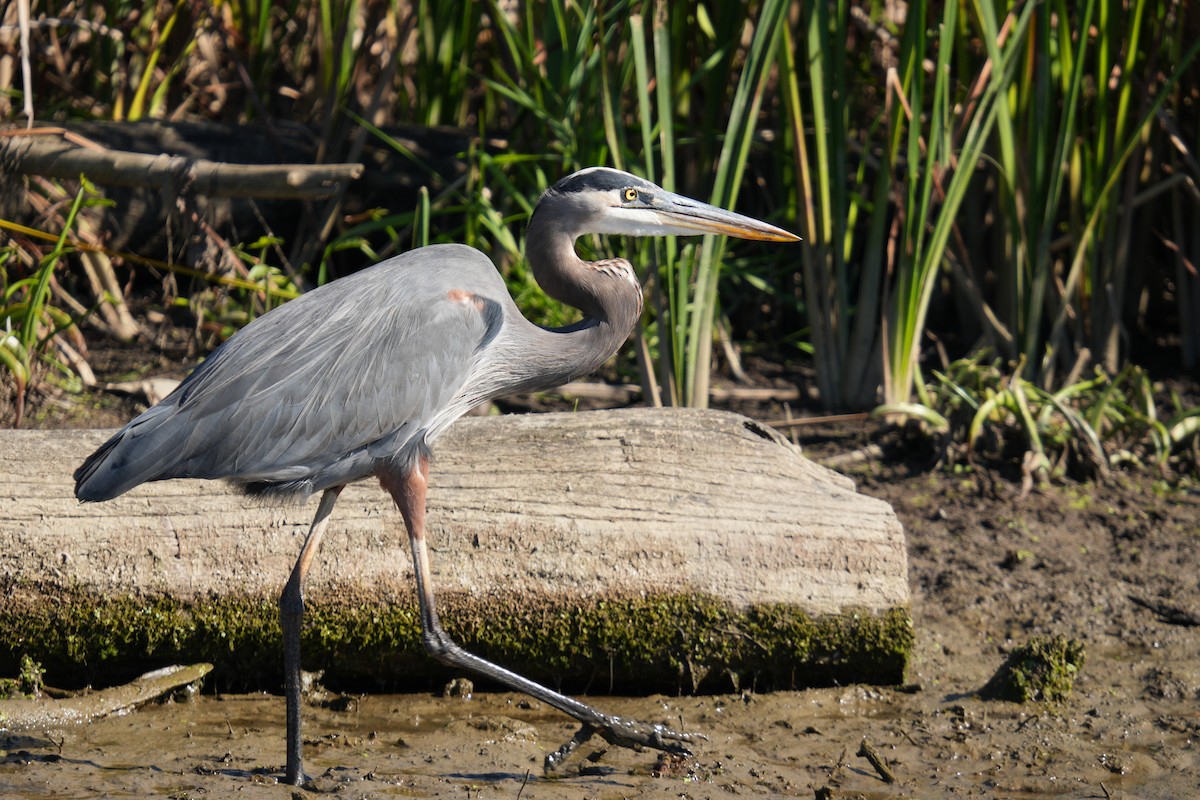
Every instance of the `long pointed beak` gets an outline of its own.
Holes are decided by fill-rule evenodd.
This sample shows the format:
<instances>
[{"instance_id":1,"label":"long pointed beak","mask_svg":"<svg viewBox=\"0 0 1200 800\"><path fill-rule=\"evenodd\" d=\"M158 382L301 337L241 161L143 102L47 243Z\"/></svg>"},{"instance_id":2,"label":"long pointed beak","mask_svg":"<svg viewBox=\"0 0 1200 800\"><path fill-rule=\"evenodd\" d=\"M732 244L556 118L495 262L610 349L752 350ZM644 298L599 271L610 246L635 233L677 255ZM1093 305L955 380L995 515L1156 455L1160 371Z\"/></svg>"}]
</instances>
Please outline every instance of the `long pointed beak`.
<instances>
[{"instance_id":1,"label":"long pointed beak","mask_svg":"<svg viewBox=\"0 0 1200 800\"><path fill-rule=\"evenodd\" d=\"M787 231L756 219L669 192L663 192L655 196L651 208L658 216L661 223L680 230L671 231L676 235L717 234L745 239L782 242L800 241L799 237Z\"/></svg>"}]
</instances>

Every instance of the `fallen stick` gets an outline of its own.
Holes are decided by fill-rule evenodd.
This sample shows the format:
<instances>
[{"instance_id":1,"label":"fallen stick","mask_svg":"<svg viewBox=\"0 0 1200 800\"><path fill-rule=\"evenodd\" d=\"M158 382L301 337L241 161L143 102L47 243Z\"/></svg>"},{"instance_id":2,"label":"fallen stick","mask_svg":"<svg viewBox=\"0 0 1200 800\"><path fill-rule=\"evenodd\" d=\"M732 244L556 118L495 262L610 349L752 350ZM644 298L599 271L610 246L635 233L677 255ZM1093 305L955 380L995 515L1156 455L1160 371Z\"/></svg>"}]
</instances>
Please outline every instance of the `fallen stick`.
<instances>
[{"instance_id":1,"label":"fallen stick","mask_svg":"<svg viewBox=\"0 0 1200 800\"><path fill-rule=\"evenodd\" d=\"M857 755L861 757L865 757L874 768L885 783L891 784L896 782L896 777L884 760L872 746L864 738L861 743Z\"/></svg>"},{"instance_id":2,"label":"fallen stick","mask_svg":"<svg viewBox=\"0 0 1200 800\"><path fill-rule=\"evenodd\" d=\"M565 384L544 393L607 401L622 401L627 402L641 395L642 389L636 384L608 384L585 381L578 381ZM795 388L755 387L712 387L709 392L709 399L718 402L743 401L758 402L780 402L800 400L800 391Z\"/></svg>"},{"instance_id":3,"label":"fallen stick","mask_svg":"<svg viewBox=\"0 0 1200 800\"><path fill-rule=\"evenodd\" d=\"M363 164L235 164L165 154L153 155L127 151L77 146L61 139L44 136L0 135L0 170L20 175L38 175L59 179L76 179L83 173L95 184L129 187L155 187L172 186L179 190L212 197L250 197L264 199L310 199L327 197L334 193L339 184L359 178L364 172Z\"/></svg>"},{"instance_id":4,"label":"fallen stick","mask_svg":"<svg viewBox=\"0 0 1200 800\"><path fill-rule=\"evenodd\" d=\"M39 698L22 698L0 699L0 720L6 730L28 730L84 723L109 715L123 713L150 702L178 689L198 682L214 668L212 664L202 663L188 666L171 666L147 673L127 684L59 699Z\"/></svg>"}]
</instances>

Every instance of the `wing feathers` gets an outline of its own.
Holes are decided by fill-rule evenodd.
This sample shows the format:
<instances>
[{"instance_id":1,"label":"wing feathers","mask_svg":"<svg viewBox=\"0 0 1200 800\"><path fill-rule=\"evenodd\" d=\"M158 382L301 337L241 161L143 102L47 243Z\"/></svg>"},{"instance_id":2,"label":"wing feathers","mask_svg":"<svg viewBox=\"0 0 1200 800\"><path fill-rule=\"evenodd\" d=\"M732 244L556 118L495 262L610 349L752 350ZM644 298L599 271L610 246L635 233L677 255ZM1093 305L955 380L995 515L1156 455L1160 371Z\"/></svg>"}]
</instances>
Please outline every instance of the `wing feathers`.
<instances>
[{"instance_id":1,"label":"wing feathers","mask_svg":"<svg viewBox=\"0 0 1200 800\"><path fill-rule=\"evenodd\" d=\"M145 481L176 477L225 478L240 482L304 482L317 474L344 482L369 475L372 459L393 457L433 420L467 410L455 407L503 322L503 314L483 314L478 306L449 299L448 292L465 290L511 304L495 268L478 252L456 246L425 248L318 289L262 317L215 351L171 396L130 423L83 464L76 474L78 497L104 500Z\"/></svg>"}]
</instances>

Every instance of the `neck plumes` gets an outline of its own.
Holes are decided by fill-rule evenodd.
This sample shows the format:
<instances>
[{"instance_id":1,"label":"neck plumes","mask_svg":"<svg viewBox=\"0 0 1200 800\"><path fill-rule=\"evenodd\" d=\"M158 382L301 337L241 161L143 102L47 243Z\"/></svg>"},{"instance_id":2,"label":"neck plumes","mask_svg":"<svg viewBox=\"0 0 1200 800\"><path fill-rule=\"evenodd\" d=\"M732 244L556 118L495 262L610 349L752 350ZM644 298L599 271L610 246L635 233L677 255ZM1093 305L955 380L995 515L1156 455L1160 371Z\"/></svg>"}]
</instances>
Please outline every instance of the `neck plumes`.
<instances>
[{"instance_id":1,"label":"neck plumes","mask_svg":"<svg viewBox=\"0 0 1200 800\"><path fill-rule=\"evenodd\" d=\"M581 310L586 317L575 325L551 331L564 357L570 360L572 377L590 373L599 367L621 347L640 318L642 307L641 289L631 265L623 259L609 259L592 262L581 259L575 251L574 242L580 232L564 224L552 214L535 213L527 232L527 256L536 280L547 295Z\"/></svg>"}]
</instances>

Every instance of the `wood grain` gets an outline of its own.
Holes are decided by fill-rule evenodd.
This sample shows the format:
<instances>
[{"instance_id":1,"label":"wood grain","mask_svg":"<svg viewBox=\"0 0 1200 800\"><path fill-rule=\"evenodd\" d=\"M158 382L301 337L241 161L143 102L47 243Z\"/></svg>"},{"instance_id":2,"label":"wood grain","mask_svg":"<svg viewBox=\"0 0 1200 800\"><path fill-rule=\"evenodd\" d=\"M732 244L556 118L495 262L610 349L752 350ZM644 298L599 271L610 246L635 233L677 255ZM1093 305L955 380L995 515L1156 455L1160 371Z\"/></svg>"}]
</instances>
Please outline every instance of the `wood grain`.
<instances>
[{"instance_id":1,"label":"wood grain","mask_svg":"<svg viewBox=\"0 0 1200 800\"><path fill-rule=\"evenodd\" d=\"M815 465L778 434L744 417L716 411L640 409L462 419L436 444L429 504L429 531L437 591L471 596L572 595L585 598L683 592L711 595L740 607L761 603L786 603L813 614L836 613L849 608L880 611L908 604L906 556L902 529L888 504L857 494L849 480ZM178 480L144 485L109 503L79 504L73 497L72 471L110 431L0 431L0 582L7 585L83 588L107 594L162 593L182 598L278 592L292 565L316 504L267 508L215 482ZM344 491L310 579L310 597L349 584L386 595L409 594L412 578L402 521L385 494L371 482Z\"/></svg>"}]
</instances>

